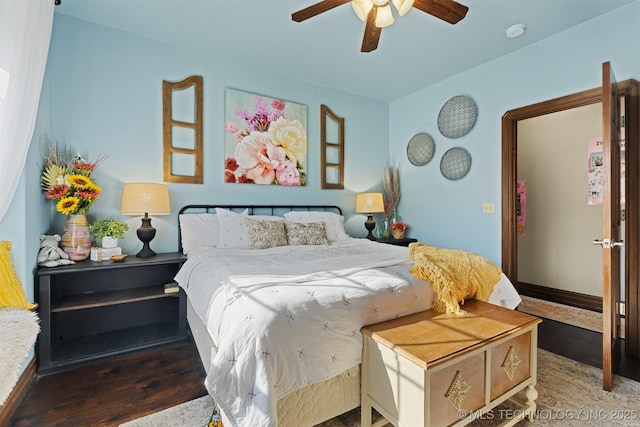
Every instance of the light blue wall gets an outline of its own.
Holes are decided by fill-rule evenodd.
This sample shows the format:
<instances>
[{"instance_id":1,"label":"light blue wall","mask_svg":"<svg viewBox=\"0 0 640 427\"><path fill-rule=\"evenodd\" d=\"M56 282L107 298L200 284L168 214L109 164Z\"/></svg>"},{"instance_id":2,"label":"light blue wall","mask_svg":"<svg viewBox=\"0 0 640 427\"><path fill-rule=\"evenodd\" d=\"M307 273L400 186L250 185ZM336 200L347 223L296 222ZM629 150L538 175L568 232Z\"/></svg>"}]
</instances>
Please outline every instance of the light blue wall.
<instances>
[{"instance_id":1,"label":"light blue wall","mask_svg":"<svg viewBox=\"0 0 640 427\"><path fill-rule=\"evenodd\" d=\"M390 103L390 162L399 166L402 186L402 197L399 210L403 219L412 227L411 236L432 245L470 250L501 264L501 117L509 110L600 86L602 62L611 61L618 80L633 79L640 80L640 4L636 2L628 6L456 76ZM455 95L467 95L474 99L478 107L477 123L468 134L458 139L447 139L440 134L437 123L438 113L445 102ZM440 174L440 158L450 147L461 146L470 151L472 158L471 170L465 178L454 182L446 179ZM406 158L406 144L417 132L428 132L436 141L436 153L430 163L421 167L412 166ZM495 214L482 214L483 202L495 203Z\"/></svg>"},{"instance_id":2,"label":"light blue wall","mask_svg":"<svg viewBox=\"0 0 640 427\"><path fill-rule=\"evenodd\" d=\"M364 237L363 216L353 214L356 192L381 189L380 175L387 164L400 167L402 190L400 215L411 227L410 236L434 245L472 250L500 263L501 254L500 181L501 140L500 118L507 110L599 86L602 61L611 61L618 79L640 78L640 3L636 3L393 102L389 105L251 69L231 61L202 55L56 14L47 68L33 140L22 179L6 216L0 222L0 239L13 243L12 260L29 299L33 301L33 270L36 264L39 234L60 232L63 219L42 196L39 186L40 143L46 144L52 138L94 156L103 153L110 155L94 175L105 192L92 209L89 219L107 216L119 217L119 205L123 183L135 181L162 181L162 80L176 81L195 74L204 76L204 146L205 168L203 185L170 184L172 211L188 203L264 203L337 204L345 208L348 233ZM224 87L232 87L308 105L308 187L296 188L224 184L222 180ZM346 190L319 190L319 104L327 104L336 114L346 118ZM470 95L478 105L478 120L470 134L457 140L447 140L438 133L437 116L442 104L454 95ZM460 181L447 181L439 172L439 158L448 148L460 145L470 150L473 162L469 175ZM406 143L417 132L427 132L436 139L436 154L428 166L414 167L406 159ZM151 247L160 252L177 250L176 215L152 219L159 232ZM121 245L126 252L135 253L141 247L132 231ZM482 202L495 202L495 215L482 214ZM127 218L133 229L139 226L138 218Z\"/></svg>"},{"instance_id":3,"label":"light blue wall","mask_svg":"<svg viewBox=\"0 0 640 427\"><path fill-rule=\"evenodd\" d=\"M381 188L380 175L387 163L400 167L402 186L401 217L411 225L410 235L431 244L475 251L499 263L501 258L500 197L501 116L510 109L599 86L601 62L612 61L618 79L640 78L640 3L629 6L386 105L385 104L255 70L224 59L204 56L57 14L35 132L26 167L16 195L5 218L0 223L0 239L13 241L12 259L29 297L33 299L33 270L40 233L60 232L63 217L53 212L51 204L45 201L39 188L39 143L54 138L96 156L102 152L110 155L94 176L105 191L90 213L92 217L118 216L122 183L137 180L162 181L162 143L161 80L178 80L194 74L204 75L205 99L205 183L201 185L170 184L173 211L187 203L207 202L244 203L336 203L346 208L348 230L354 235L363 236L362 216L353 214L354 192ZM309 106L309 186L303 189L223 184L222 156L224 90L227 86L303 103ZM346 191L319 189L319 104L326 104L337 114L346 118ZM478 122L470 134L458 140L447 140L439 135L436 116L445 101L459 94L472 96L478 104ZM448 181L439 174L439 156L455 144L470 149L473 159L470 175L459 181ZM430 164L417 168L406 161L406 143L417 132L429 132L436 140L436 154ZM153 218L158 234L152 245L158 251L176 250L176 216ZM123 244L125 252L137 251L140 244L132 231ZM496 215L481 214L482 202L495 202ZM134 229L140 224L138 218L127 218Z\"/></svg>"},{"instance_id":4,"label":"light blue wall","mask_svg":"<svg viewBox=\"0 0 640 427\"><path fill-rule=\"evenodd\" d=\"M89 150L90 159L104 152L109 156L92 176L105 191L90 210L90 220L105 216L118 217L123 183L137 181L162 182L162 80L177 81L191 75L203 75L204 82L204 185L169 184L173 216L153 218L152 222L158 233L151 246L156 251L177 251L177 210L187 203L337 204L344 208L347 218L347 231L356 236L365 236L364 216L354 214L356 192L381 188L381 174L388 161L388 105L383 103L285 78L220 58L210 57L61 15L56 13L46 77L51 87L51 135L61 142L83 152ZM231 87L308 105L308 186L297 188L273 186L227 184L223 183L224 87ZM336 114L345 118L345 155L346 159L345 190L320 190L319 120L321 104L326 104ZM130 231L121 246L127 253L135 253L141 246L134 232ZM61 229L63 216L54 213L54 229ZM140 226L139 218L125 217L133 230Z\"/></svg>"}]
</instances>

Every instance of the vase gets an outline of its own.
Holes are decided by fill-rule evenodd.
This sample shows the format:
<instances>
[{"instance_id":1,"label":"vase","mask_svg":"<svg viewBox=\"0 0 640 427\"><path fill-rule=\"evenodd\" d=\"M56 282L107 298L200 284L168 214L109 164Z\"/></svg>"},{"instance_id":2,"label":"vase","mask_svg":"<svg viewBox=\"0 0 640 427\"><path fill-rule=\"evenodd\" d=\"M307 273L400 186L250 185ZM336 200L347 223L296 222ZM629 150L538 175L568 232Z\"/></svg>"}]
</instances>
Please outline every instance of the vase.
<instances>
[{"instance_id":1,"label":"vase","mask_svg":"<svg viewBox=\"0 0 640 427\"><path fill-rule=\"evenodd\" d=\"M389 219L390 218L386 217L382 225L381 236L379 236L383 239L389 239L391 235L390 230L390 226Z\"/></svg>"},{"instance_id":2,"label":"vase","mask_svg":"<svg viewBox=\"0 0 640 427\"><path fill-rule=\"evenodd\" d=\"M70 260L77 261L81 261L86 259L90 256L91 248L91 238L86 215L68 215L65 221L61 241L61 245L64 252L68 255Z\"/></svg>"},{"instance_id":3,"label":"vase","mask_svg":"<svg viewBox=\"0 0 640 427\"><path fill-rule=\"evenodd\" d=\"M398 240L406 238L405 237L405 232L400 230L394 230L393 233L393 238Z\"/></svg>"},{"instance_id":4,"label":"vase","mask_svg":"<svg viewBox=\"0 0 640 427\"><path fill-rule=\"evenodd\" d=\"M389 217L389 224L388 222L389 227L393 226L396 222L401 222L400 216L399 215L396 209L395 210L394 208Z\"/></svg>"},{"instance_id":5,"label":"vase","mask_svg":"<svg viewBox=\"0 0 640 427\"><path fill-rule=\"evenodd\" d=\"M376 240L381 239L382 237L382 229L380 225L378 224L376 224L376 226L373 231L373 235Z\"/></svg>"}]
</instances>

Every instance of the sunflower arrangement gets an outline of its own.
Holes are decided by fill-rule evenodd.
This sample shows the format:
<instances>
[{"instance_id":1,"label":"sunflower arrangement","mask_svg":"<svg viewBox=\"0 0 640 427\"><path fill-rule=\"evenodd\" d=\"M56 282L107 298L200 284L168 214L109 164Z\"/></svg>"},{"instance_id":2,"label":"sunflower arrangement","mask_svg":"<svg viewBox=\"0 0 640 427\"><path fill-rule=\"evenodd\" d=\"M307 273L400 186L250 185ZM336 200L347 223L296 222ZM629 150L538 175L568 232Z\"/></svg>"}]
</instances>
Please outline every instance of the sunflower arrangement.
<instances>
[{"instance_id":1,"label":"sunflower arrangement","mask_svg":"<svg viewBox=\"0 0 640 427\"><path fill-rule=\"evenodd\" d=\"M63 150L54 142L43 155L43 162L41 180L41 187L45 192L45 198L56 201L56 210L65 215L86 215L92 205L99 197L102 189L91 179L91 175L97 167L107 156L101 155L95 162L90 162L82 158L79 153L74 155L72 150L68 149Z\"/></svg>"}]
</instances>

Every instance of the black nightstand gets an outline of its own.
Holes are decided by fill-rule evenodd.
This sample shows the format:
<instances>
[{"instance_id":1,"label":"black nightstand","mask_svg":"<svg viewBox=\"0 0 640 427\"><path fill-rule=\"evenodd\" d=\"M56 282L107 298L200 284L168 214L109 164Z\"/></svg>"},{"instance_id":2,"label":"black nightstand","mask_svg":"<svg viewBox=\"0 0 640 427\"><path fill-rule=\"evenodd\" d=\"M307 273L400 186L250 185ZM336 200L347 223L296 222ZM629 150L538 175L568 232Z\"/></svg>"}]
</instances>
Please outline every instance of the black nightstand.
<instances>
[{"instance_id":1,"label":"black nightstand","mask_svg":"<svg viewBox=\"0 0 640 427\"><path fill-rule=\"evenodd\" d=\"M375 240L376 242L388 244L400 246L406 246L408 247L410 243L417 242L417 239L412 238L408 238L398 239L391 238L389 239L377 239Z\"/></svg>"},{"instance_id":2,"label":"black nightstand","mask_svg":"<svg viewBox=\"0 0 640 427\"><path fill-rule=\"evenodd\" d=\"M122 262L103 261L97 262L87 260L75 264L37 270L36 296L40 305L41 333L37 339L38 373L47 373L74 367L101 359L181 340L187 338L186 313L186 296L182 290L172 293L165 293L164 284L174 283L174 277L186 259L181 253L164 253L151 258L137 258L131 255Z\"/></svg>"}]
</instances>

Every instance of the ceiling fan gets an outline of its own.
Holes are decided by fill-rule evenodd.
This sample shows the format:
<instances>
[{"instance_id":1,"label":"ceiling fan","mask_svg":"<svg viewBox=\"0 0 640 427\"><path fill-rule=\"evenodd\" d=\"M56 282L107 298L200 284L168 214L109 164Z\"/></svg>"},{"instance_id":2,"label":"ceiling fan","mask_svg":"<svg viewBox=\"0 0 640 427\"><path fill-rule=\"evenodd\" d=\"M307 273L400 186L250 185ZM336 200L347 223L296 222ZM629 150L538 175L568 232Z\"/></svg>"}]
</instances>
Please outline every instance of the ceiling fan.
<instances>
[{"instance_id":1,"label":"ceiling fan","mask_svg":"<svg viewBox=\"0 0 640 427\"><path fill-rule=\"evenodd\" d=\"M390 0L323 0L319 2L292 14L293 21L301 22L339 6L351 2L353 9L360 19L366 22L361 52L371 52L377 48L382 28L391 25L394 21L390 5ZM391 0L401 17L413 7L455 25L467 15L468 7L452 0Z\"/></svg>"}]
</instances>

